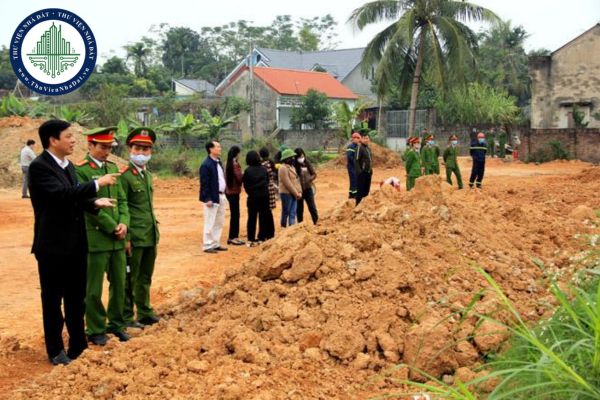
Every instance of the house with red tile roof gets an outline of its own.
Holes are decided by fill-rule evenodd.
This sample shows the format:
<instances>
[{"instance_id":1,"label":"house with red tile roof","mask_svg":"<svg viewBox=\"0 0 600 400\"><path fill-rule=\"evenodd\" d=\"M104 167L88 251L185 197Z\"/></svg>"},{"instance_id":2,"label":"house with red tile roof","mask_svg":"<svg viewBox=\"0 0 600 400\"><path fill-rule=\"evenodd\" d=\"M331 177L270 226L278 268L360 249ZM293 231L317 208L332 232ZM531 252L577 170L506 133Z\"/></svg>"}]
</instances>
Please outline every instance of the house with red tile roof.
<instances>
[{"instance_id":1,"label":"house with red tile roof","mask_svg":"<svg viewBox=\"0 0 600 400\"><path fill-rule=\"evenodd\" d=\"M269 135L278 129L291 129L290 119L292 109L300 104L302 96L306 95L311 88L327 95L331 102L346 101L352 106L358 98L356 94L327 72L322 72L276 68L256 67L252 69L245 67L238 70L235 75L231 76L226 84L217 89L217 94L223 96L236 96L244 98L254 104L254 113L255 117L254 136L260 136ZM251 115L241 115L238 121L243 135L252 135Z\"/></svg>"}]
</instances>

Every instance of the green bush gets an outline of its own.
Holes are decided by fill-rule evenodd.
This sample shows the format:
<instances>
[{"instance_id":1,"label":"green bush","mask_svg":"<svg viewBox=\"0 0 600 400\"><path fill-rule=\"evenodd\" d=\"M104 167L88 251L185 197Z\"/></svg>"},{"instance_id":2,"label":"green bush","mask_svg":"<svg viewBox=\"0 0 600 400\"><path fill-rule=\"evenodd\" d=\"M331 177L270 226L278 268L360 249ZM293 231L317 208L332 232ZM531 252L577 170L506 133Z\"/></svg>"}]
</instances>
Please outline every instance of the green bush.
<instances>
[{"instance_id":1,"label":"green bush","mask_svg":"<svg viewBox=\"0 0 600 400\"><path fill-rule=\"evenodd\" d=\"M559 159L563 159L566 160L571 158L568 152L564 147L561 141L557 140L550 140L545 146L529 155L527 159L527 162L543 163Z\"/></svg>"},{"instance_id":2,"label":"green bush","mask_svg":"<svg viewBox=\"0 0 600 400\"><path fill-rule=\"evenodd\" d=\"M153 153L149 165L150 170L156 173L160 176L184 176L191 177L197 175L197 171L201 162L202 156L202 151L191 149L183 149L176 146L159 147Z\"/></svg>"}]
</instances>

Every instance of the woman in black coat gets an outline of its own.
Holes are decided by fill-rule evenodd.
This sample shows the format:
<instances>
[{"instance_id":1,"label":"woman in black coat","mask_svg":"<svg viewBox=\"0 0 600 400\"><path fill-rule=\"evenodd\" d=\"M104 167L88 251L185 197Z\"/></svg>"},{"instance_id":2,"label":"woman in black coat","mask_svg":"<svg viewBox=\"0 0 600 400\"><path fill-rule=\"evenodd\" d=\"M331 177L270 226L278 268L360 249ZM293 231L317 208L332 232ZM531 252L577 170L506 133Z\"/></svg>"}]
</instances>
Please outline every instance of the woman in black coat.
<instances>
[{"instance_id":1,"label":"woman in black coat","mask_svg":"<svg viewBox=\"0 0 600 400\"><path fill-rule=\"evenodd\" d=\"M269 239L274 236L274 223L272 213L269 204L269 180L267 170L262 166L259 154L255 151L251 151L247 153L246 160L247 167L244 172L242 180L247 196L248 219L247 224L247 233L250 246L254 246L261 242ZM256 226L257 216L260 224L260 234L257 241L256 234Z\"/></svg>"}]
</instances>

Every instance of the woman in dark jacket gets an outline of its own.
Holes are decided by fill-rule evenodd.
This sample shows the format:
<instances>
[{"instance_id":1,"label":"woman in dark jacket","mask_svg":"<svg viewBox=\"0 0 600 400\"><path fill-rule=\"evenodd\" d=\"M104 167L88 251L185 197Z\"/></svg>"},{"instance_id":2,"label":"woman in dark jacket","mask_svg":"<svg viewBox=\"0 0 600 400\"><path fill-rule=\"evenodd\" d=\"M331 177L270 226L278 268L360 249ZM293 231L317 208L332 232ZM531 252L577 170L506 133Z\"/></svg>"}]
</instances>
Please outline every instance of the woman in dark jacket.
<instances>
[{"instance_id":1,"label":"woman in dark jacket","mask_svg":"<svg viewBox=\"0 0 600 400\"><path fill-rule=\"evenodd\" d=\"M240 150L239 146L232 146L228 153L225 174L226 185L225 194L230 206L230 215L229 234L227 243L233 245L243 245L245 242L239 239L240 200L240 196L242 184L242 174L241 167L238 161Z\"/></svg>"},{"instance_id":2,"label":"woman in dark jacket","mask_svg":"<svg viewBox=\"0 0 600 400\"><path fill-rule=\"evenodd\" d=\"M247 199L248 215L247 228L249 245L253 246L274 236L274 223L271 210L269 206L269 179L267 170L261 164L261 159L259 155L256 151L251 151L247 153L246 160L247 167L242 178L244 188L248 196ZM260 229L258 240L256 238L256 226L257 216L259 221Z\"/></svg>"},{"instance_id":3,"label":"woman in dark jacket","mask_svg":"<svg viewBox=\"0 0 600 400\"><path fill-rule=\"evenodd\" d=\"M298 223L303 221L304 202L306 204L312 217L313 224L316 224L318 220L318 212L316 207L314 182L316 178L316 171L306 157L304 150L301 148L296 148L295 151L296 155L295 160L295 164L296 171L300 179L302 190L302 198L298 200L297 211L297 219Z\"/></svg>"}]
</instances>

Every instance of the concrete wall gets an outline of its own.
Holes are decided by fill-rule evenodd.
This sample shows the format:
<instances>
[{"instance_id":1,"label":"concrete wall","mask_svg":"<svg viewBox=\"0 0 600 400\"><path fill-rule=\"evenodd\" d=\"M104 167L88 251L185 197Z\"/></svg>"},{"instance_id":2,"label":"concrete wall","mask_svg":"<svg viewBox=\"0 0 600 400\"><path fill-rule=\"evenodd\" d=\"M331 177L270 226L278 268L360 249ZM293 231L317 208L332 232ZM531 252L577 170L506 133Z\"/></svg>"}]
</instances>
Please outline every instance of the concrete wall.
<instances>
[{"instance_id":1,"label":"concrete wall","mask_svg":"<svg viewBox=\"0 0 600 400\"><path fill-rule=\"evenodd\" d=\"M529 155L534 153L547 147L549 142L554 140L561 142L564 147L572 158L594 163L600 163L600 129L595 128L591 129L531 129L526 134L521 137L523 158L521 159L526 159Z\"/></svg>"},{"instance_id":2,"label":"concrete wall","mask_svg":"<svg viewBox=\"0 0 600 400\"><path fill-rule=\"evenodd\" d=\"M347 140L338 138L338 131L336 130L322 129L324 130L282 130L278 132L277 137L278 142L291 148L302 147L305 151L312 150L324 150L327 148L337 148L345 144Z\"/></svg>"},{"instance_id":3,"label":"concrete wall","mask_svg":"<svg viewBox=\"0 0 600 400\"><path fill-rule=\"evenodd\" d=\"M270 134L276 129L277 118L276 111L276 107L278 95L261 81L258 79L254 80L255 97L256 123L255 132L258 137ZM223 96L238 96L250 101L250 75L249 71L244 71L240 77L224 90ZM243 137L251 137L250 120L248 113L242 113L239 118L239 126L242 133Z\"/></svg>"},{"instance_id":4,"label":"concrete wall","mask_svg":"<svg viewBox=\"0 0 600 400\"><path fill-rule=\"evenodd\" d=\"M589 128L600 128L600 121L594 119L591 114L600 111L600 23L576 39L554 52L550 56L532 57L529 63L529 70L532 81L531 127L536 129L559 128L573 128L572 113L572 103L578 103L582 112L586 115L585 122L589 121Z\"/></svg>"},{"instance_id":5,"label":"concrete wall","mask_svg":"<svg viewBox=\"0 0 600 400\"><path fill-rule=\"evenodd\" d=\"M371 88L372 85L371 81L363 76L361 71L360 64L341 82L350 89L357 95L361 97L367 98L373 101L376 101L377 97L372 93Z\"/></svg>"}]
</instances>

